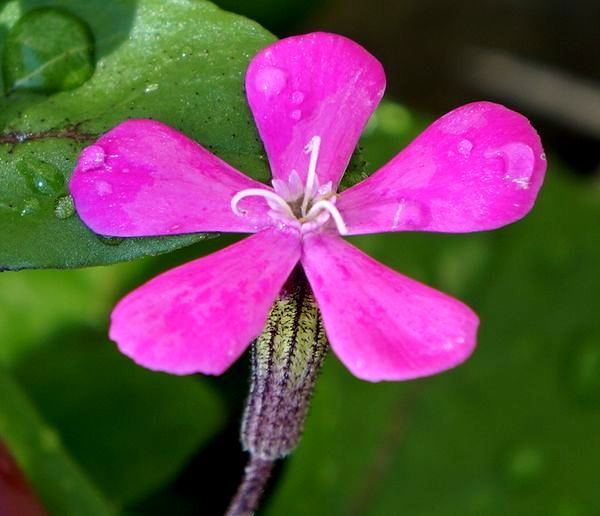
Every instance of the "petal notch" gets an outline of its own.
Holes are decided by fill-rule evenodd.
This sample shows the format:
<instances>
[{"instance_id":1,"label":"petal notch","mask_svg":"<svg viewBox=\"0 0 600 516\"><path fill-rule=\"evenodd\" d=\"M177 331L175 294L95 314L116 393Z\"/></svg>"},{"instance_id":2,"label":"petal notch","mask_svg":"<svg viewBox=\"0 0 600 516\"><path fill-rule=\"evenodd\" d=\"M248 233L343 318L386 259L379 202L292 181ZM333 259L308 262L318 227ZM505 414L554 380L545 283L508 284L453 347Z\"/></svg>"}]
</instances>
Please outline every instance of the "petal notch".
<instances>
[{"instance_id":1,"label":"petal notch","mask_svg":"<svg viewBox=\"0 0 600 516\"><path fill-rule=\"evenodd\" d=\"M326 33L314 33L281 40L259 52L250 64L246 77L246 91L249 103L269 158L274 178L287 181L292 170L296 170L304 183L310 159L304 149L314 136L319 136L322 142L319 156L318 175L321 186L331 180L335 189L347 165L365 125L382 97L385 86L385 76L380 62L358 44L342 36Z\"/></svg>"}]
</instances>

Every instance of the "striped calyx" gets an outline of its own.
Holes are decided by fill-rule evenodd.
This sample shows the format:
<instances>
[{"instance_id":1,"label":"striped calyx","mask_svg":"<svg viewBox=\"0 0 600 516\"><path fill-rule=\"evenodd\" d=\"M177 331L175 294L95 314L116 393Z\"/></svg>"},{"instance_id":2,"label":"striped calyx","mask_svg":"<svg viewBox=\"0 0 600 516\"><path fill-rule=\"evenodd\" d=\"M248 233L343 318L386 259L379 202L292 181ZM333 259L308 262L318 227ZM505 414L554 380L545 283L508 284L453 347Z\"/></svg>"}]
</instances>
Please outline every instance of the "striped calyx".
<instances>
[{"instance_id":1,"label":"striped calyx","mask_svg":"<svg viewBox=\"0 0 600 516\"><path fill-rule=\"evenodd\" d=\"M298 266L292 273L270 311L266 327L254 343L252 349L252 374L250 391L242 424L241 439L245 450L255 457L266 460L273 460L286 456L295 448L299 440L316 379L326 354L328 345L321 316L312 292L302 269Z\"/></svg>"}]
</instances>

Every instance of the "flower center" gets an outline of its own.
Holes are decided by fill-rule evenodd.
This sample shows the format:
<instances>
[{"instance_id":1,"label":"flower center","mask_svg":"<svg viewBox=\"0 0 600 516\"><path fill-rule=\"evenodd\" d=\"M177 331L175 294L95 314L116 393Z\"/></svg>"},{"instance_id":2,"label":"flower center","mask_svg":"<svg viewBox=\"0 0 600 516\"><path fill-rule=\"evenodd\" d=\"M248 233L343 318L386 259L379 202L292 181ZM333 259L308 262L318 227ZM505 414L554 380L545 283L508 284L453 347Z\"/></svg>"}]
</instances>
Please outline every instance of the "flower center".
<instances>
[{"instance_id":1,"label":"flower center","mask_svg":"<svg viewBox=\"0 0 600 516\"><path fill-rule=\"evenodd\" d=\"M336 195L330 182L320 187L316 171L321 140L320 136L313 136L303 151L310 155L308 171L305 184L303 185L297 172L293 169L287 182L279 179L272 180L273 189L253 188L243 190L235 194L231 200L231 207L234 213L239 216L246 216L248 211L238 208L239 202L246 197L257 196L265 198L271 210L269 214L273 220L286 223L292 222L300 227L302 232L311 231L321 227L331 219L335 224L339 233L343 235L347 234L347 228L339 211L335 205Z\"/></svg>"}]
</instances>

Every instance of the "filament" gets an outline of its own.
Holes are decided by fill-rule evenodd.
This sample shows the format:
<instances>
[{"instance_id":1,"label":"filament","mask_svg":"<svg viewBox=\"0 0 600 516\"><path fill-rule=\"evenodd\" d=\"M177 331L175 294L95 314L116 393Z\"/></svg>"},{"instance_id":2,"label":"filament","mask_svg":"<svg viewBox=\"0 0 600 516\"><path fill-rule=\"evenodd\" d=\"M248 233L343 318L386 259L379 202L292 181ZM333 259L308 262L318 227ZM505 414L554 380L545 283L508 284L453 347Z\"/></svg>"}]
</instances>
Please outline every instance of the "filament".
<instances>
[{"instance_id":1,"label":"filament","mask_svg":"<svg viewBox=\"0 0 600 516\"><path fill-rule=\"evenodd\" d=\"M232 210L236 215L241 216L246 214L247 210L240 210L237 205L244 198L254 196L262 197L273 201L286 210L286 213L290 215L293 219L295 217L288 203L279 195L269 190L257 188L251 188L249 189L245 189L235 194L231 200L231 206Z\"/></svg>"},{"instance_id":2,"label":"filament","mask_svg":"<svg viewBox=\"0 0 600 516\"><path fill-rule=\"evenodd\" d=\"M320 200L314 204L307 213L305 218L309 219L317 215L320 210L324 209L329 212L335 223L339 233L342 235L346 235L348 231L344 221L339 211L335 205L331 201L325 200Z\"/></svg>"},{"instance_id":3,"label":"filament","mask_svg":"<svg viewBox=\"0 0 600 516\"><path fill-rule=\"evenodd\" d=\"M310 153L310 158L303 201L301 207L301 212L304 217L306 217L308 204L312 195L312 191L315 183L316 175L316 166L320 147L321 139L318 135L313 137L305 148L305 152Z\"/></svg>"}]
</instances>

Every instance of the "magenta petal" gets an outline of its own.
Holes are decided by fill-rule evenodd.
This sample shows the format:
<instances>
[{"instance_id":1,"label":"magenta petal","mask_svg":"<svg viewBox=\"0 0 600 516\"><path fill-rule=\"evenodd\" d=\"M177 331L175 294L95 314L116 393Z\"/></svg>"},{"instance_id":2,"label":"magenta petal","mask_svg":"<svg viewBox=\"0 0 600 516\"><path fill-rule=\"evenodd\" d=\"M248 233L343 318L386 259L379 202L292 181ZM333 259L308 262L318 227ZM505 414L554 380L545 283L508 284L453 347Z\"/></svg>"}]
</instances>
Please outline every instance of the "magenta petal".
<instances>
[{"instance_id":1,"label":"magenta petal","mask_svg":"<svg viewBox=\"0 0 600 516\"><path fill-rule=\"evenodd\" d=\"M464 361L475 348L478 318L469 308L457 300L402 275L382 265L338 237L330 234L320 233L305 239L302 262L323 316L326 333L334 352L355 376L369 381L392 380L403 380L430 375L451 368Z\"/></svg>"},{"instance_id":2,"label":"magenta petal","mask_svg":"<svg viewBox=\"0 0 600 516\"><path fill-rule=\"evenodd\" d=\"M243 218L233 213L230 204L231 199L238 191L249 188L265 188L265 186L245 176L181 133L161 123L150 120L130 120L120 124L104 135L93 145L83 150L70 182L70 188L79 216L95 232L107 235L125 237L176 234L209 231L240 232L255 232L269 225L268 207L264 199L252 198L243 200L240 206L248 212Z\"/></svg>"},{"instance_id":3,"label":"magenta petal","mask_svg":"<svg viewBox=\"0 0 600 516\"><path fill-rule=\"evenodd\" d=\"M341 194L337 204L351 234L412 230L448 232L469 232L496 228L518 220L531 210L544 178L546 163L539 137L525 117L500 105L487 102L477 102L458 108L437 120L403 151L368 179Z\"/></svg>"},{"instance_id":4,"label":"magenta petal","mask_svg":"<svg viewBox=\"0 0 600 516\"><path fill-rule=\"evenodd\" d=\"M177 374L203 373L208 374L221 374L241 355L250 343L263 330L271 305L300 256L300 241L297 234L268 229L220 251L173 269L151 280L122 299L113 311L110 338L117 342L120 350L139 364L151 369Z\"/></svg>"},{"instance_id":5,"label":"magenta petal","mask_svg":"<svg viewBox=\"0 0 600 516\"><path fill-rule=\"evenodd\" d=\"M314 136L322 138L317 170L321 186L331 180L335 188L343 173L365 125L381 98L385 87L385 77L381 64L360 45L344 37L327 33L313 33L308 35L286 38L262 50L251 62L246 75L246 89L247 97L269 157L274 178L287 181L292 170L296 170L304 182L310 158L303 150Z\"/></svg>"}]
</instances>

